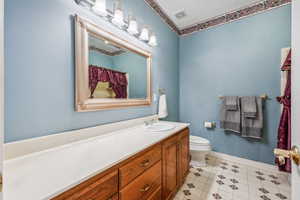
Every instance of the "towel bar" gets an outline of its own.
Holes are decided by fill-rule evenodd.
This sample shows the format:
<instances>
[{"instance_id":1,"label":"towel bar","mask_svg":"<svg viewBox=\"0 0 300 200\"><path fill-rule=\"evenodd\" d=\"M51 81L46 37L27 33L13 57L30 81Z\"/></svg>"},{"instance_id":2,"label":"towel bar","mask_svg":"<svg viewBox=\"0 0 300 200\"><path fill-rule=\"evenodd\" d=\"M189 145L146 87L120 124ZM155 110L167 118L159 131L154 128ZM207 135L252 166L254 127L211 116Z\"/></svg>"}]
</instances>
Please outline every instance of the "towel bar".
<instances>
[{"instance_id":1,"label":"towel bar","mask_svg":"<svg viewBox=\"0 0 300 200\"><path fill-rule=\"evenodd\" d=\"M261 98L265 100L269 99L268 95L267 94L263 94L259 96L261 97ZM223 99L225 97L223 96L219 96L220 99Z\"/></svg>"}]
</instances>

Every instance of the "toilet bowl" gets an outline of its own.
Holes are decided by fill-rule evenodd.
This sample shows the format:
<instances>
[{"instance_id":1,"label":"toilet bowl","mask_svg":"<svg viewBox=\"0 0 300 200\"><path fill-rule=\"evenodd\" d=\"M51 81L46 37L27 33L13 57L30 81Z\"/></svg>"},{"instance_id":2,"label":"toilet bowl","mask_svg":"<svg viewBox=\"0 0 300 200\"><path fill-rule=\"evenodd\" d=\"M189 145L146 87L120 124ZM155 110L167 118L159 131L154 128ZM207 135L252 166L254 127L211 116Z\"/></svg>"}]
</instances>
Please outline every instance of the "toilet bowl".
<instances>
[{"instance_id":1,"label":"toilet bowl","mask_svg":"<svg viewBox=\"0 0 300 200\"><path fill-rule=\"evenodd\" d=\"M201 137L195 136L190 136L190 145L191 161L191 165L196 167L205 166L206 166L206 156L211 150L211 146L209 140L206 139Z\"/></svg>"}]
</instances>

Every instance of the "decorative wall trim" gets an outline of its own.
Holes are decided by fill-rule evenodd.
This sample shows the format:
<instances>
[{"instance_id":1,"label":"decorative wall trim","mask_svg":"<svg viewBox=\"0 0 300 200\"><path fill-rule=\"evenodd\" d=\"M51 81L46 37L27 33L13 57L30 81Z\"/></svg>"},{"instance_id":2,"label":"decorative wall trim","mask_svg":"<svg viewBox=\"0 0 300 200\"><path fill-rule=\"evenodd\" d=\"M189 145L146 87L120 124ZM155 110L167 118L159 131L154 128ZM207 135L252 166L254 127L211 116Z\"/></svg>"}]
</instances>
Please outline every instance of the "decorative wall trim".
<instances>
[{"instance_id":1,"label":"decorative wall trim","mask_svg":"<svg viewBox=\"0 0 300 200\"><path fill-rule=\"evenodd\" d=\"M164 12L156 2L155 0L145 0L148 5L155 10L160 17L168 24L171 29L179 35L185 35L210 28L215 26L224 24L238 20L243 18L249 16L260 13L261 12L267 11L274 8L289 4L293 1L291 0L264 0L255 4L253 4L235 11L229 12L219 16L208 19L204 21L202 21L190 27L179 30L175 24Z\"/></svg>"},{"instance_id":2,"label":"decorative wall trim","mask_svg":"<svg viewBox=\"0 0 300 200\"><path fill-rule=\"evenodd\" d=\"M146 3L160 16L171 29L179 35L180 35L180 31L173 21L172 21L162 9L156 2L155 0L145 0Z\"/></svg>"}]
</instances>

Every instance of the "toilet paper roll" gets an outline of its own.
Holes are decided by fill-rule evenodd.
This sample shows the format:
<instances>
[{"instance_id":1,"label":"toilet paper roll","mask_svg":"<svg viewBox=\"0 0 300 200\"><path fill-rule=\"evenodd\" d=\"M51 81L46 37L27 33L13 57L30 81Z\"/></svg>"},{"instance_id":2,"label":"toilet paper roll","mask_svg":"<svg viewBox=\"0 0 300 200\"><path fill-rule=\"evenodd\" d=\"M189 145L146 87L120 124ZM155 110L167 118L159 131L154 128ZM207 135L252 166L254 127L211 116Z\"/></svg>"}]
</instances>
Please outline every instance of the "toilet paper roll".
<instances>
[{"instance_id":1,"label":"toilet paper roll","mask_svg":"<svg viewBox=\"0 0 300 200\"><path fill-rule=\"evenodd\" d=\"M213 128L214 127L213 122L205 122L204 124L205 128Z\"/></svg>"}]
</instances>

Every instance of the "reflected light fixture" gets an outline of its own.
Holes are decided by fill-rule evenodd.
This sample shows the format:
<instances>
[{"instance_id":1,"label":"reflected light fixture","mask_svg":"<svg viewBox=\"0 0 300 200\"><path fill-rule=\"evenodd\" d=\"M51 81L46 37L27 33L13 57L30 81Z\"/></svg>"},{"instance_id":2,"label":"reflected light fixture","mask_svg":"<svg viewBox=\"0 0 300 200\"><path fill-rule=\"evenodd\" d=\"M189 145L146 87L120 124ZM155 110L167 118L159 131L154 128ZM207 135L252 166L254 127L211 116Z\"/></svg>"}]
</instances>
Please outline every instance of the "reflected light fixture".
<instances>
[{"instance_id":1,"label":"reflected light fixture","mask_svg":"<svg viewBox=\"0 0 300 200\"><path fill-rule=\"evenodd\" d=\"M151 36L150 36L148 44L153 47L156 46L157 46L157 39L154 33L151 33Z\"/></svg>"},{"instance_id":2,"label":"reflected light fixture","mask_svg":"<svg viewBox=\"0 0 300 200\"><path fill-rule=\"evenodd\" d=\"M93 5L92 10L98 15L103 16L107 16L108 12L107 14L106 5L106 0L96 0L94 6Z\"/></svg>"},{"instance_id":3,"label":"reflected light fixture","mask_svg":"<svg viewBox=\"0 0 300 200\"><path fill-rule=\"evenodd\" d=\"M90 7L94 5L94 2L91 0L76 0L76 2L80 5L84 7Z\"/></svg>"},{"instance_id":4,"label":"reflected light fixture","mask_svg":"<svg viewBox=\"0 0 300 200\"><path fill-rule=\"evenodd\" d=\"M149 40L149 31L147 27L145 25L142 29L141 33L139 37L140 40L147 41Z\"/></svg>"},{"instance_id":5,"label":"reflected light fixture","mask_svg":"<svg viewBox=\"0 0 300 200\"><path fill-rule=\"evenodd\" d=\"M122 9L121 0L116 0L114 3L114 14L112 19L112 23L116 25L121 28L125 25L124 20L124 14Z\"/></svg>"},{"instance_id":6,"label":"reflected light fixture","mask_svg":"<svg viewBox=\"0 0 300 200\"><path fill-rule=\"evenodd\" d=\"M138 24L136 19L131 15L129 15L128 20L128 26L127 30L129 34L130 33L132 35L137 35L139 33L138 28Z\"/></svg>"}]
</instances>

